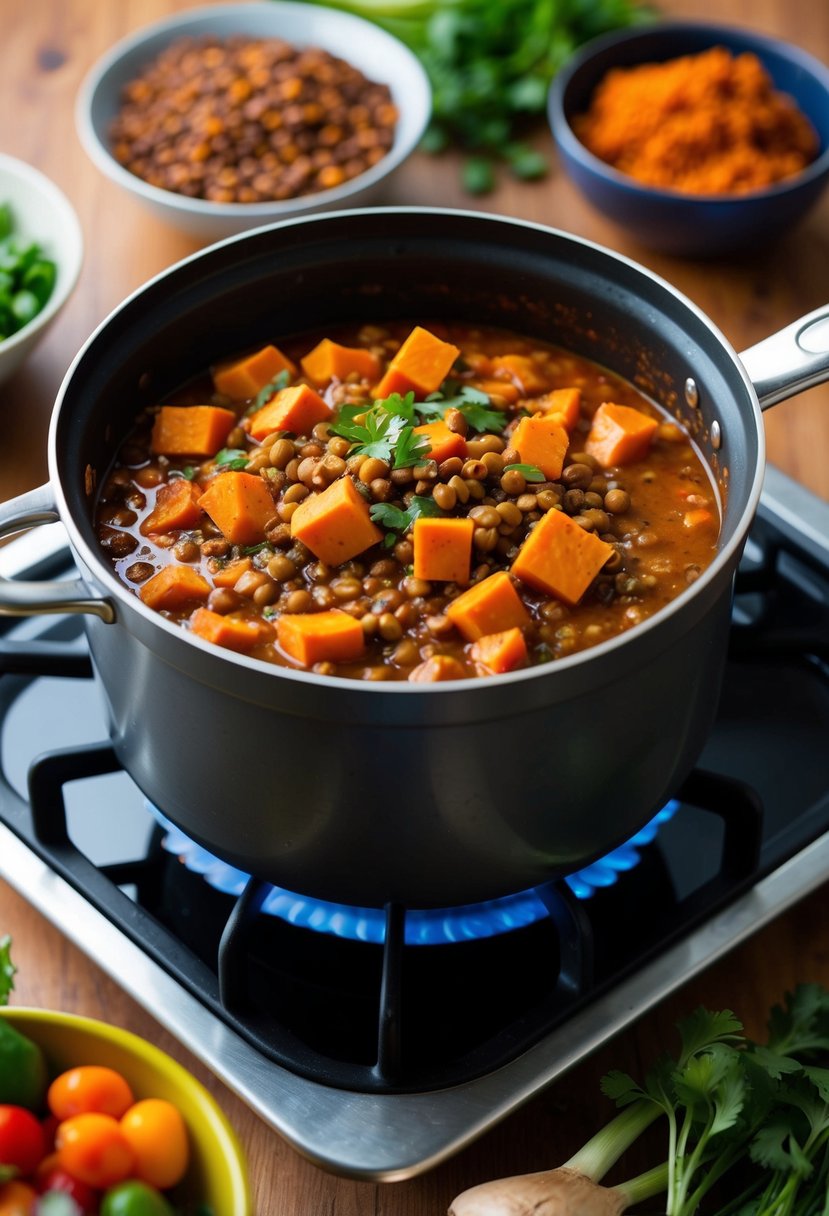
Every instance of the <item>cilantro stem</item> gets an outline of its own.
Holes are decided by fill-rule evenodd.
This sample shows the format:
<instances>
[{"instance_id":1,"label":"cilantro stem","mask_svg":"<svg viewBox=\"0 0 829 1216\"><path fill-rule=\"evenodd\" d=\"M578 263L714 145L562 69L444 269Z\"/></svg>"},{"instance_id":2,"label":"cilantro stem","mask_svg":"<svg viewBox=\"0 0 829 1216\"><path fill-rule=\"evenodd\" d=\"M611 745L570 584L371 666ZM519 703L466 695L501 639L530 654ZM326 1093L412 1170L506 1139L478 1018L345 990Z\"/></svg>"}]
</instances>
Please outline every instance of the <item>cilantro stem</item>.
<instances>
[{"instance_id":1,"label":"cilantro stem","mask_svg":"<svg viewBox=\"0 0 829 1216\"><path fill-rule=\"evenodd\" d=\"M615 1118L596 1134L564 1164L566 1168L570 1168L597 1182L601 1180L614 1164L647 1127L663 1112L657 1104L645 1098L623 1109Z\"/></svg>"}]
</instances>

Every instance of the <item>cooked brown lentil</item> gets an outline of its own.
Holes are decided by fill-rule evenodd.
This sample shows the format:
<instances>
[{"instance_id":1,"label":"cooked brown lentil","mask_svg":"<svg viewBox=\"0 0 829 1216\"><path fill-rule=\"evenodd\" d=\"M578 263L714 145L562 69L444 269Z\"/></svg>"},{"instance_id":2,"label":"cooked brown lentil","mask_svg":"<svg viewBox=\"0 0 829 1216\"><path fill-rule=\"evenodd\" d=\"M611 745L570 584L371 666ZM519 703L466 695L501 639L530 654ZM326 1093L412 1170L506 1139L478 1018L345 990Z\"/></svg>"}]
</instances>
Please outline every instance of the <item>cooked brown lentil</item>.
<instances>
[{"instance_id":1,"label":"cooked brown lentil","mask_svg":"<svg viewBox=\"0 0 829 1216\"><path fill-rule=\"evenodd\" d=\"M364 648L359 658L339 661L326 656L311 666L317 672L367 680L417 680L489 674L447 611L463 592L497 571L509 570L533 530L548 513L561 512L610 547L608 559L575 605L511 578L528 615L523 631L529 665L553 660L603 642L647 619L693 583L715 555L719 521L718 499L707 470L688 436L627 381L577 355L498 329L434 323L431 332L461 349L461 357L450 372L453 393L484 378L491 410L499 379L512 391L500 399L501 433L476 432L473 415L464 418L468 428L452 432L463 453L438 460L421 457L405 469L392 468L392 457L353 451L354 442L336 433L339 415L303 434L275 431L256 442L249 433L252 399L217 395L210 373L182 387L163 405L192 406L206 403L232 410L238 419L230 434L242 436L246 471L266 482L273 501L273 518L258 542L248 546L230 542L204 513L194 525L160 534L141 532L161 490L185 476L206 490L223 474L214 458L157 454L150 438L160 405L144 410L103 482L96 508L97 537L119 576L136 596L165 567L186 562L207 581L209 595L162 609L163 615L187 628L200 604L229 620L259 621L262 640L248 653L277 665L298 666L278 645L274 624L285 614L310 614L334 610L359 622ZM323 561L293 533L291 521L300 505L347 478L366 503L406 511L416 500L432 502L435 517L472 520L469 580L450 581L416 576L411 527L386 530L382 540L338 565ZM578 387L580 404L559 478L543 480L521 457L512 440L521 418L535 415L544 392ZM608 468L583 449L597 408L607 400L638 410L659 422L646 455ZM378 353L382 373L411 327L402 322L295 338L279 346L296 365L321 338ZM517 372L500 370L498 361L505 353L526 359L543 390L527 395ZM369 408L375 384L366 376L353 382L355 400ZM337 400L337 379L318 388L327 403ZM310 384L299 371L291 383Z\"/></svg>"},{"instance_id":2,"label":"cooked brown lentil","mask_svg":"<svg viewBox=\"0 0 829 1216\"><path fill-rule=\"evenodd\" d=\"M284 40L206 37L177 39L124 88L120 108L109 129L110 147L117 161L136 176L156 187L191 197L224 203L281 201L341 186L381 160L392 147L398 114L387 85L368 80L357 68L317 47L295 48Z\"/></svg>"}]
</instances>

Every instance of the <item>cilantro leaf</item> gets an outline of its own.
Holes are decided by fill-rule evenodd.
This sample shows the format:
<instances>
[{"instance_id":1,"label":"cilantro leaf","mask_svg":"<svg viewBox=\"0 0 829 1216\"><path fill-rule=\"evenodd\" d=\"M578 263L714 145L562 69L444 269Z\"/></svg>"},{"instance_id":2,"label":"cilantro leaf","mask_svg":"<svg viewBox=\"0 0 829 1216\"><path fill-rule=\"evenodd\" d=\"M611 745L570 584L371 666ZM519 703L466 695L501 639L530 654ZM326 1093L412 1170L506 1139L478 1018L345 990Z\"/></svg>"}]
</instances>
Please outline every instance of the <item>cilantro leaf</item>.
<instances>
[{"instance_id":1,"label":"cilantro leaf","mask_svg":"<svg viewBox=\"0 0 829 1216\"><path fill-rule=\"evenodd\" d=\"M14 976L17 970L11 959L11 939L10 935L4 935L0 940L0 1005L8 1005L8 998L14 987Z\"/></svg>"},{"instance_id":2,"label":"cilantro leaf","mask_svg":"<svg viewBox=\"0 0 829 1216\"><path fill-rule=\"evenodd\" d=\"M247 467L248 461L248 455L243 449L221 449L214 458L215 465L221 469L237 471L243 470Z\"/></svg>"},{"instance_id":3,"label":"cilantro leaf","mask_svg":"<svg viewBox=\"0 0 829 1216\"><path fill-rule=\"evenodd\" d=\"M504 412L491 406L491 398L484 392L467 385L458 388L454 382L447 382L446 388L449 395L438 393L430 394L424 402L417 402L416 407L421 416L434 419L443 417L450 408L457 409L464 417L471 428L478 432L500 433L504 428L506 420Z\"/></svg>"},{"instance_id":4,"label":"cilantro leaf","mask_svg":"<svg viewBox=\"0 0 829 1216\"><path fill-rule=\"evenodd\" d=\"M409 468L427 459L431 451L427 436L416 434L413 428L405 427L400 433L395 445L394 456L394 468Z\"/></svg>"},{"instance_id":5,"label":"cilantro leaf","mask_svg":"<svg viewBox=\"0 0 829 1216\"><path fill-rule=\"evenodd\" d=\"M422 516L438 516L442 514L441 509L432 497L420 496L413 496L407 508L403 509L388 503L375 503L370 508L370 517L376 523L388 529L389 533L384 540L384 546L391 547L398 537L394 534L402 535L413 525L416 519Z\"/></svg>"},{"instance_id":6,"label":"cilantro leaf","mask_svg":"<svg viewBox=\"0 0 829 1216\"><path fill-rule=\"evenodd\" d=\"M542 482L547 480L542 470L535 465L523 463L515 463L504 466L503 472L516 471L521 473L527 482Z\"/></svg>"},{"instance_id":7,"label":"cilantro leaf","mask_svg":"<svg viewBox=\"0 0 829 1216\"><path fill-rule=\"evenodd\" d=\"M351 440L353 445L350 454L379 458L396 468L410 467L428 456L430 449L426 436L414 434L414 424L418 421L413 391L402 396L398 393L377 401L370 407L360 406L342 406L330 428L331 432Z\"/></svg>"}]
</instances>

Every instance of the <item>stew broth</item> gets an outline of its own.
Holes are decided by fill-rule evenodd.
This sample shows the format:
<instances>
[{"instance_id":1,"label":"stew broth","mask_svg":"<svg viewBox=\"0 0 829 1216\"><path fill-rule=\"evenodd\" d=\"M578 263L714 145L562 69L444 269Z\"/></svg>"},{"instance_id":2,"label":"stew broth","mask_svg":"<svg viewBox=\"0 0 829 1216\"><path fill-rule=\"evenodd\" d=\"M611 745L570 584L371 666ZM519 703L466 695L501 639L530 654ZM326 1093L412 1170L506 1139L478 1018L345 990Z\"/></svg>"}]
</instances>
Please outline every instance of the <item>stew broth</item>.
<instances>
[{"instance_id":1,"label":"stew broth","mask_svg":"<svg viewBox=\"0 0 829 1216\"><path fill-rule=\"evenodd\" d=\"M420 324L364 325L297 339L219 363L164 402L143 412L104 480L94 512L99 541L122 582L152 608L205 639L275 664L357 679L427 681L486 676L558 659L626 632L665 606L696 580L715 555L720 519L717 495L706 467L684 430L628 382L579 355L503 330L442 323Z\"/></svg>"}]
</instances>

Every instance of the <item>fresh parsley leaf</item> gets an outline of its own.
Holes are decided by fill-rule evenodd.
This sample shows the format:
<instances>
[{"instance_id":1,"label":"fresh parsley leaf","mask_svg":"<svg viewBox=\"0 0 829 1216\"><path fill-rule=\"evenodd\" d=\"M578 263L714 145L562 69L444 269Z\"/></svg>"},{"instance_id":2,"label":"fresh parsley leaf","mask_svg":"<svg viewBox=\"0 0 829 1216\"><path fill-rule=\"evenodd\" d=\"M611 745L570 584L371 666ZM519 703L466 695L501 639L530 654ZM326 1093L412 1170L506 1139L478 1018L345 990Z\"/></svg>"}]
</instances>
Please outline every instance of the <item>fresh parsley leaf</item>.
<instances>
[{"instance_id":1,"label":"fresh parsley leaf","mask_svg":"<svg viewBox=\"0 0 829 1216\"><path fill-rule=\"evenodd\" d=\"M433 393L423 402L418 402L416 407L421 416L428 418L443 418L450 407L459 410L471 428L478 432L500 433L504 428L506 419L503 411L492 407L490 397L481 390L465 385L459 388L455 382L446 382L446 393Z\"/></svg>"},{"instance_id":2,"label":"fresh parsley leaf","mask_svg":"<svg viewBox=\"0 0 829 1216\"><path fill-rule=\"evenodd\" d=\"M217 467L226 471L229 470L237 471L244 470L247 466L249 457L243 449L221 449L214 458L214 462Z\"/></svg>"},{"instance_id":3,"label":"fresh parsley leaf","mask_svg":"<svg viewBox=\"0 0 829 1216\"><path fill-rule=\"evenodd\" d=\"M541 469L534 465L522 463L515 463L504 466L503 472L512 471L516 471L521 473L527 482L542 482L547 479Z\"/></svg>"},{"instance_id":4,"label":"fresh parsley leaf","mask_svg":"<svg viewBox=\"0 0 829 1216\"><path fill-rule=\"evenodd\" d=\"M4 935L0 940L0 1005L8 1005L8 998L14 987L14 976L17 970L11 959L11 939L10 935Z\"/></svg>"},{"instance_id":5,"label":"fresh parsley leaf","mask_svg":"<svg viewBox=\"0 0 829 1216\"><path fill-rule=\"evenodd\" d=\"M283 369L269 383L264 386L256 396L253 405L253 409L259 409L265 406L276 393L287 387L290 380L290 374L287 369Z\"/></svg>"},{"instance_id":6,"label":"fresh parsley leaf","mask_svg":"<svg viewBox=\"0 0 829 1216\"><path fill-rule=\"evenodd\" d=\"M375 402L371 407L358 406L342 407L331 427L331 431L352 441L351 454L378 458L397 468L409 467L427 457L430 449L425 436L414 434L414 424L418 421L413 393L402 396L396 393Z\"/></svg>"},{"instance_id":7,"label":"fresh parsley leaf","mask_svg":"<svg viewBox=\"0 0 829 1216\"><path fill-rule=\"evenodd\" d=\"M413 496L407 508L403 509L388 503L374 503L370 509L370 516L373 521L389 530L389 534L384 540L384 546L389 547L396 542L397 536L392 534L402 535L413 525L416 519L422 516L438 516L442 514L441 509L432 497L420 496Z\"/></svg>"},{"instance_id":8,"label":"fresh parsley leaf","mask_svg":"<svg viewBox=\"0 0 829 1216\"><path fill-rule=\"evenodd\" d=\"M428 440L424 435L415 433L414 429L406 426L400 433L394 448L394 468L410 468L428 458L431 450Z\"/></svg>"},{"instance_id":9,"label":"fresh parsley leaf","mask_svg":"<svg viewBox=\"0 0 829 1216\"><path fill-rule=\"evenodd\" d=\"M409 391L404 397L397 393L390 394L387 398L376 400L373 407L379 409L393 416L401 417L412 426L417 423L417 416L414 391Z\"/></svg>"}]
</instances>

